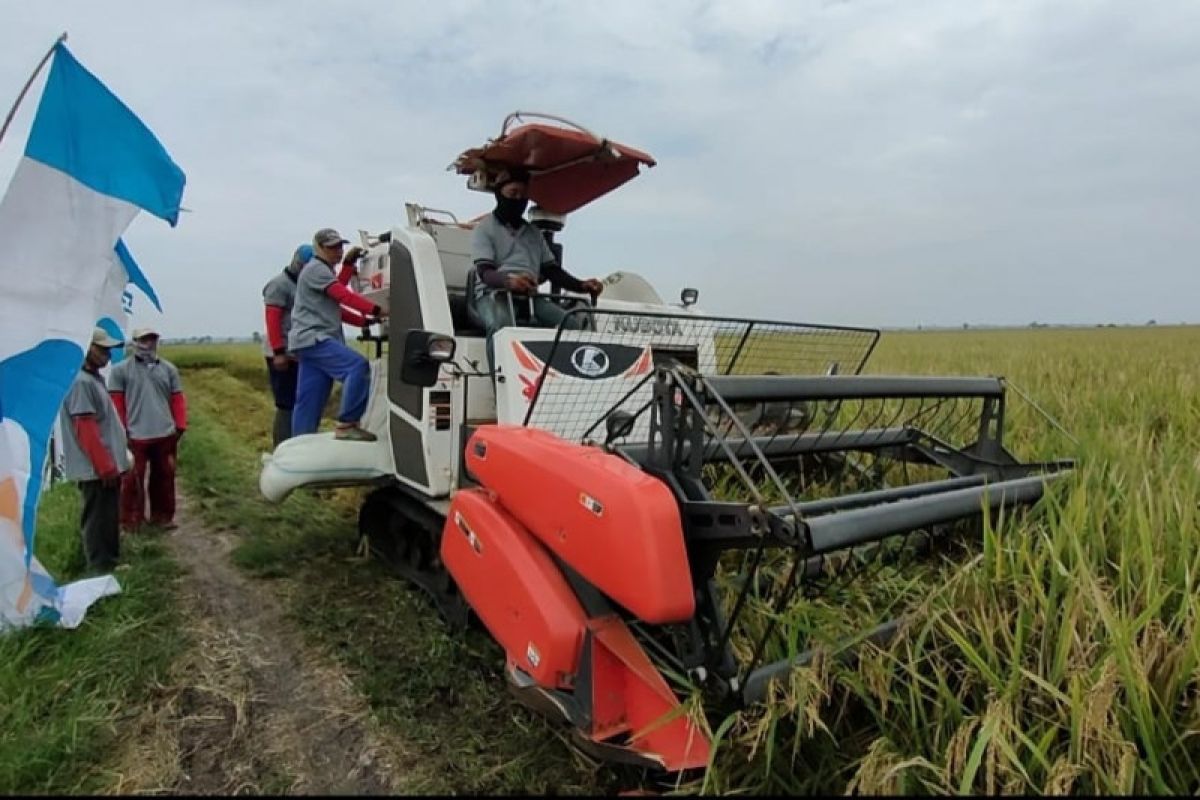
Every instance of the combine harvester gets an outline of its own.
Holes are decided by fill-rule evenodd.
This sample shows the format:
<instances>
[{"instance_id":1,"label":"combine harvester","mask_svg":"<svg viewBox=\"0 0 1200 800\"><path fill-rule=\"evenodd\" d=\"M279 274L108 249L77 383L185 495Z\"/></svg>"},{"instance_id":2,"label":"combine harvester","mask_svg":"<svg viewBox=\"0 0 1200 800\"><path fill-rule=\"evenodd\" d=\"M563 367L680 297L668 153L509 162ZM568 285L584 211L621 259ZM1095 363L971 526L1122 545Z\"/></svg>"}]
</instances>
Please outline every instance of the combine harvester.
<instances>
[{"instance_id":1,"label":"combine harvester","mask_svg":"<svg viewBox=\"0 0 1200 800\"><path fill-rule=\"evenodd\" d=\"M495 335L496 364L488 364L482 327L466 302L474 286L469 244L472 226L445 212L408 204L407 223L378 236L361 235L368 250L359 273L363 293L391 311L386 328L362 335L374 352L372 395L364 425L379 436L378 443L336 442L329 433L298 436L265 457L260 490L273 502L299 487L374 485L360 512L360 528L375 553L428 593L449 624L463 627L473 613L505 650L509 687L526 703L571 725L582 748L602 758L673 772L706 766L711 748L703 726L682 710L686 697L702 695L705 707L721 714L765 699L770 683L812 658L786 614L824 587L979 523L984 516L1038 501L1048 481L1071 467L1070 461L1022 463L1005 446L1006 387L1002 378L861 376L880 333L872 329L717 317L699 312L692 289L670 306L636 273L614 273L599 299L551 293L584 329L509 327ZM564 217L654 166L651 156L557 118L516 113L505 120L499 137L460 155L452 167L476 190L488 191L500 171L517 165L530 170L531 217L560 257ZM859 636L882 642L897 628L893 619ZM520 320L525 300L509 298ZM524 115L545 120L512 127Z\"/></svg>"}]
</instances>

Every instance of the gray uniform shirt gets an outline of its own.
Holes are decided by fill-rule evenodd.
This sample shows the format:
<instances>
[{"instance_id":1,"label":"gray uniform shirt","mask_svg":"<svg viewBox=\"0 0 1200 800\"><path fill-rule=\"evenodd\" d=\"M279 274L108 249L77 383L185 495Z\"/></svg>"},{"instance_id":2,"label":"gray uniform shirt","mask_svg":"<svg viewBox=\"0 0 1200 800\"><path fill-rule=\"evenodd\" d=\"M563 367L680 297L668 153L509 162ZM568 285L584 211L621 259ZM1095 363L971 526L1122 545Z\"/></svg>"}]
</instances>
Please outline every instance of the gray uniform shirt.
<instances>
[{"instance_id":1,"label":"gray uniform shirt","mask_svg":"<svg viewBox=\"0 0 1200 800\"><path fill-rule=\"evenodd\" d=\"M515 272L527 272L540 281L542 264L556 261L554 254L540 231L531 224L525 223L515 232L498 220L494 214L490 214L477 223L472 232L471 247L472 262L477 263L481 260L491 261L503 275ZM489 289L481 279L476 284L476 295L481 296Z\"/></svg>"},{"instance_id":2,"label":"gray uniform shirt","mask_svg":"<svg viewBox=\"0 0 1200 800\"><path fill-rule=\"evenodd\" d=\"M287 348L294 301L296 294L297 278L289 275L285 270L276 275L264 286L263 295L265 305L276 306L283 309L282 320L281 324L283 337L284 347ZM274 354L270 344L269 336L264 336L263 343L264 354L269 357Z\"/></svg>"},{"instance_id":3,"label":"gray uniform shirt","mask_svg":"<svg viewBox=\"0 0 1200 800\"><path fill-rule=\"evenodd\" d=\"M99 478L90 459L83 450L76 435L72 416L96 415L102 442L112 457L119 471L124 472L130 468L125 433L118 414L101 377L81 369L69 389L60 411L64 465L64 478L81 482Z\"/></svg>"},{"instance_id":4,"label":"gray uniform shirt","mask_svg":"<svg viewBox=\"0 0 1200 800\"><path fill-rule=\"evenodd\" d=\"M326 293L326 289L337 280L333 267L314 257L302 268L297 280L294 304L292 309L291 326L288 338L288 350L294 352L328 339L333 339L344 344L340 304Z\"/></svg>"},{"instance_id":5,"label":"gray uniform shirt","mask_svg":"<svg viewBox=\"0 0 1200 800\"><path fill-rule=\"evenodd\" d=\"M130 438L140 440L161 438L173 435L176 430L170 406L170 395L182 391L178 370L174 365L163 359L144 361L135 356L130 356L112 368L109 378L109 389L114 392L124 392Z\"/></svg>"}]
</instances>

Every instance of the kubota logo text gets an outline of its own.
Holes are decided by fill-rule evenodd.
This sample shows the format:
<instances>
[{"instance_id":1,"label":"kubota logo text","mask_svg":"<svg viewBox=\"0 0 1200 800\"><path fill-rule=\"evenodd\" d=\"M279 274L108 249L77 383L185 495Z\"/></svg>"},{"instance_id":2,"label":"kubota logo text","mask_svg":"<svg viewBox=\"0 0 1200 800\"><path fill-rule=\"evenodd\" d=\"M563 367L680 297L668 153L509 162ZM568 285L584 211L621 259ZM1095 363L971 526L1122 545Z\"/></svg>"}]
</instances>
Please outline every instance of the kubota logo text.
<instances>
[{"instance_id":1,"label":"kubota logo text","mask_svg":"<svg viewBox=\"0 0 1200 800\"><path fill-rule=\"evenodd\" d=\"M683 333L679 321L671 318L642 317L629 315L630 316L617 316L613 319L612 328L615 333L638 333L677 336Z\"/></svg>"}]
</instances>

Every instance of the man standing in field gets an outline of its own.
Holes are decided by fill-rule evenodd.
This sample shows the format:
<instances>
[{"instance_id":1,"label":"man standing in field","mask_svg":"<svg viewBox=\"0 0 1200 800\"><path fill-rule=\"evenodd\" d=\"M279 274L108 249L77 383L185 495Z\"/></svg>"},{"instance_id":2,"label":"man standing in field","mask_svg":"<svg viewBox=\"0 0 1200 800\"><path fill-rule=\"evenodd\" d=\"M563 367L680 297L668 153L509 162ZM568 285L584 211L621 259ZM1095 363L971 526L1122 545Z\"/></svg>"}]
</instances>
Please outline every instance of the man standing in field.
<instances>
[{"instance_id":1,"label":"man standing in field","mask_svg":"<svg viewBox=\"0 0 1200 800\"><path fill-rule=\"evenodd\" d=\"M150 523L174 528L176 459L178 442L187 428L186 402L177 368L158 354L159 333L151 328L140 328L133 333L134 354L114 367L109 378L109 389L114 404L127 431L129 446L134 458L134 466L123 482L121 494L121 524L128 530L137 530L144 520L148 498Z\"/></svg>"},{"instance_id":2,"label":"man standing in field","mask_svg":"<svg viewBox=\"0 0 1200 800\"><path fill-rule=\"evenodd\" d=\"M333 266L341 261L346 240L335 229L323 228L316 233L313 240L314 256L302 269L298 277L287 348L299 361L297 392L292 421L292 435L315 433L319 426L321 413L332 389L333 381L338 379L344 385L334 438L350 441L375 441L377 437L359 426L369 398L370 369L365 357L346 345L342 326L343 322L361 327L386 316L386 310L350 290L336 275ZM343 266L342 272L348 276L348 270Z\"/></svg>"},{"instance_id":3,"label":"man standing in field","mask_svg":"<svg viewBox=\"0 0 1200 800\"><path fill-rule=\"evenodd\" d=\"M288 340L299 272L314 254L312 245L304 244L296 249L289 265L266 284L263 290L265 309L266 336L264 340L265 359L276 411L272 431L273 447L292 437L292 417L295 405L299 367L297 361L288 351ZM337 280L346 286L356 271L357 261L364 251L358 247L352 247L343 260Z\"/></svg>"},{"instance_id":4,"label":"man standing in field","mask_svg":"<svg viewBox=\"0 0 1200 800\"><path fill-rule=\"evenodd\" d=\"M291 437L291 419L295 403L298 368L297 362L287 352L287 342L298 276L301 269L312 258L313 248L305 243L296 249L290 263L264 286L262 294L265 307L266 335L264 341L265 359L276 411L272 431L273 445L277 446L283 441Z\"/></svg>"},{"instance_id":5,"label":"man standing in field","mask_svg":"<svg viewBox=\"0 0 1200 800\"><path fill-rule=\"evenodd\" d=\"M65 478L78 484L82 498L81 521L82 546L88 569L107 572L115 567L119 556L119 495L122 475L130 469L125 432L119 415L99 373L111 361L110 349L122 343L96 327L82 367L67 393L60 411Z\"/></svg>"}]
</instances>

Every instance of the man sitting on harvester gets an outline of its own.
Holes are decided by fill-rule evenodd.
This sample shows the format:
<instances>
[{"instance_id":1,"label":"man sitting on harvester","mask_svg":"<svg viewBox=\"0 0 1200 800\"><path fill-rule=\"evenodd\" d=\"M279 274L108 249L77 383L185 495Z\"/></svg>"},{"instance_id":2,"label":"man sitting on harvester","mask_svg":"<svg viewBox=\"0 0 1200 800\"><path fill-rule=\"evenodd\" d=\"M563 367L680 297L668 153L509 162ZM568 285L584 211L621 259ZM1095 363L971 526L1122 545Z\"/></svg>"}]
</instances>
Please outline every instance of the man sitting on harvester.
<instances>
[{"instance_id":1,"label":"man sitting on harvester","mask_svg":"<svg viewBox=\"0 0 1200 800\"><path fill-rule=\"evenodd\" d=\"M528 326L558 327L568 312L547 297L537 295L538 285L547 281L570 291L599 296L604 286L598 279L579 280L562 269L541 232L523 217L528 201L528 173L516 169L500 173L493 188L497 203L494 211L478 222L472 234L471 255L478 279L475 284L474 307L486 330L488 360L494 365L493 338L496 331L516 323L514 317L520 304L529 310ZM579 327L578 320L568 320L568 327Z\"/></svg>"}]
</instances>

